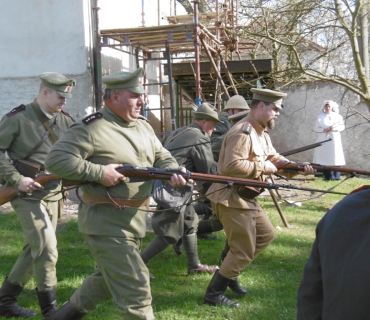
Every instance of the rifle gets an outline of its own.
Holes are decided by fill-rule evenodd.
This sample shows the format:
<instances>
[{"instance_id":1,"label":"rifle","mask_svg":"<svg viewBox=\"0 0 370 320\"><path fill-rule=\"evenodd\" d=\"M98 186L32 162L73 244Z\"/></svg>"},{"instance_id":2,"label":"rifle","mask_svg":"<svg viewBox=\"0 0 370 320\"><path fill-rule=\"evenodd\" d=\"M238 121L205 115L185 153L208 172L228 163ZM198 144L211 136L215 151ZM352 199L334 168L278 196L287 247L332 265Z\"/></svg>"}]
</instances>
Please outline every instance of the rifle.
<instances>
[{"instance_id":1,"label":"rifle","mask_svg":"<svg viewBox=\"0 0 370 320\"><path fill-rule=\"evenodd\" d=\"M329 139L319 142L312 144L299 148L291 150L286 152L280 153L280 155L285 156L287 156L301 152L314 148L321 146L322 146L323 143L328 142L332 140L330 137Z\"/></svg>"},{"instance_id":2,"label":"rifle","mask_svg":"<svg viewBox=\"0 0 370 320\"><path fill-rule=\"evenodd\" d=\"M343 195L348 195L345 193L308 188L303 188L288 184L279 184L254 180L223 176L207 174L193 173L189 171L185 173L178 170L144 167L138 167L131 165L124 165L115 169L128 178L132 177L150 180L151 179L170 180L172 175L175 173L182 176L187 181L190 179L197 181L221 183L237 189L242 187L246 188L251 187L256 194L255 196L262 192L258 189L292 189L305 191L322 192ZM76 187L90 182L63 179L58 175L50 173L42 173L33 179L42 185L49 182L61 180L64 187ZM7 187L0 190L0 205L10 201L16 197L17 197L20 192L16 187Z\"/></svg>"},{"instance_id":3,"label":"rifle","mask_svg":"<svg viewBox=\"0 0 370 320\"><path fill-rule=\"evenodd\" d=\"M305 165L310 165L319 172L329 171L340 172L344 174L361 175L370 175L370 171L364 170L355 169L351 168L334 166L328 166L312 163L298 163L281 161L273 164L280 170L282 169L285 170L286 168L289 172L289 170L298 171L303 171Z\"/></svg>"}]
</instances>

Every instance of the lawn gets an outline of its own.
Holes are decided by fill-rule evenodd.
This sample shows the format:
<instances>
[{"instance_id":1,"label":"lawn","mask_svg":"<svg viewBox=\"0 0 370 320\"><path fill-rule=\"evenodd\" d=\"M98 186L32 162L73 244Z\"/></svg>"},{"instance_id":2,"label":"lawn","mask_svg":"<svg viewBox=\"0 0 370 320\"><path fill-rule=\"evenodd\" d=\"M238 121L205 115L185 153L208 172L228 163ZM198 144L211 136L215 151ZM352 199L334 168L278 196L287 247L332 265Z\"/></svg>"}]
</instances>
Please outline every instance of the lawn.
<instances>
[{"instance_id":1,"label":"lawn","mask_svg":"<svg viewBox=\"0 0 370 320\"><path fill-rule=\"evenodd\" d=\"M314 236L315 226L325 213L343 197L339 195L311 193L298 191L293 193L280 192L284 197L301 202L301 206L280 205L290 225L290 229L284 226L270 197L263 197L259 200L276 229L276 239L241 275L239 280L248 290L248 294L240 299L229 290L225 293L228 297L240 303L241 307L237 309L222 307L212 307L203 304L204 294L212 275L187 275L187 265L185 255L178 257L170 246L147 265L156 278L152 283L153 306L156 319L174 320L179 319L193 320L204 319L220 320L277 319L296 319L296 292L302 276L302 271L309 255ZM86 276L94 271L94 262L78 231L76 218L71 218L59 224L57 232L58 237L59 257L57 268L58 282L57 290L59 306L67 300ZM0 214L1 248L0 272L2 279L8 274L24 243L20 227L14 212ZM225 242L224 232L220 231L218 240L198 240L201 263L208 264L218 264L220 254ZM102 319L106 320L121 319L117 308L111 300L102 304L92 313L83 319ZM32 280L26 287L19 299L20 305L39 311L35 290L35 284ZM338 182L299 178L293 183L310 188L328 189L338 184ZM346 193L364 184L369 184L367 179L353 178L342 183L333 190ZM144 248L154 236L154 232L148 232L144 240ZM32 319L42 319L41 313Z\"/></svg>"}]
</instances>

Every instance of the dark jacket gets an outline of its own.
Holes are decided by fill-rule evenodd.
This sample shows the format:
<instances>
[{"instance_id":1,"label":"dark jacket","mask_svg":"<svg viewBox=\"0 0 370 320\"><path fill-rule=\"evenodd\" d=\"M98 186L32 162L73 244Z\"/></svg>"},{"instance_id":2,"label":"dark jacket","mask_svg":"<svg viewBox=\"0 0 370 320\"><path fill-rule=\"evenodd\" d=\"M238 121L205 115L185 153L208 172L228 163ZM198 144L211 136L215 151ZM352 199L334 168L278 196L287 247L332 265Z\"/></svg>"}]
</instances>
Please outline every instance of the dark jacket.
<instances>
[{"instance_id":1,"label":"dark jacket","mask_svg":"<svg viewBox=\"0 0 370 320\"><path fill-rule=\"evenodd\" d=\"M316 236L309 259L304 269L303 279L298 290L297 319L302 320L320 319L325 320L358 320L370 318L370 269L370 188L347 196L330 210L317 225Z\"/></svg>"}]
</instances>

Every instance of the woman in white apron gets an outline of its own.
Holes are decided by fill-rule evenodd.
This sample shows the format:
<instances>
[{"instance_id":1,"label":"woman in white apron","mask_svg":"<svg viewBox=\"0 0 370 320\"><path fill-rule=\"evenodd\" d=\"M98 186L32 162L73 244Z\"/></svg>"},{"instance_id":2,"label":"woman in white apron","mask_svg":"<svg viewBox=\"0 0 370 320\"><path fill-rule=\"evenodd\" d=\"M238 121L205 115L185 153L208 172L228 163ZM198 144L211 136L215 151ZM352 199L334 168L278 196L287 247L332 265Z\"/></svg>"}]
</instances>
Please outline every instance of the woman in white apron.
<instances>
[{"instance_id":1,"label":"woman in white apron","mask_svg":"<svg viewBox=\"0 0 370 320\"><path fill-rule=\"evenodd\" d=\"M341 133L345 128L343 118L339 113L339 107L337 103L327 99L322 107L322 111L317 118L313 129L318 135L317 142L331 138L332 140L316 148L315 149L313 163L330 166L341 166L345 165L345 162L341 138ZM324 172L325 180L340 180L340 172L335 172L331 171L329 172Z\"/></svg>"}]
</instances>

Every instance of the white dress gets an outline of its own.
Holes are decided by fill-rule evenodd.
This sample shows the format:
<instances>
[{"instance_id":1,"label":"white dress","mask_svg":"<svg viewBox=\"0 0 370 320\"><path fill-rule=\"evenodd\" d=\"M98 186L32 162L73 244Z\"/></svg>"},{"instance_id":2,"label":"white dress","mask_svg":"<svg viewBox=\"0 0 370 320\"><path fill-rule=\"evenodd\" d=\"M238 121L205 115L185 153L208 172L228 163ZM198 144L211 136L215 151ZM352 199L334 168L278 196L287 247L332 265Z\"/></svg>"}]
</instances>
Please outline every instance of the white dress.
<instances>
[{"instance_id":1,"label":"white dress","mask_svg":"<svg viewBox=\"0 0 370 320\"><path fill-rule=\"evenodd\" d=\"M344 153L343 152L341 137L341 133L339 133L345 129L345 127L342 116L340 114L333 112L327 114L323 112L318 117L315 124L313 130L317 133L318 137L317 141L323 141L331 138L333 141L326 142L321 146L315 148L313 163L324 165L333 166L340 166L345 165ZM334 130L326 133L322 131L325 129L331 127L332 126Z\"/></svg>"}]
</instances>

